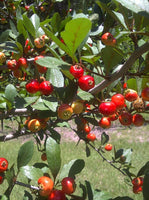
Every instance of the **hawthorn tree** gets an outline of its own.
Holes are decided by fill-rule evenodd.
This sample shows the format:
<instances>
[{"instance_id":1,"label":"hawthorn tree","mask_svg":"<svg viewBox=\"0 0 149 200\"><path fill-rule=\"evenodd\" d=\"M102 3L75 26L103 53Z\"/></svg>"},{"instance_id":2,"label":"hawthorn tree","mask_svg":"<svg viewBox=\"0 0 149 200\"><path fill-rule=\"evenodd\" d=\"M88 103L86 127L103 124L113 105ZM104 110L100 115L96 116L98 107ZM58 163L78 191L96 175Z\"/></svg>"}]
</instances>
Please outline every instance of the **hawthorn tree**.
<instances>
[{"instance_id":1,"label":"hawthorn tree","mask_svg":"<svg viewBox=\"0 0 149 200\"><path fill-rule=\"evenodd\" d=\"M0 199L10 199L13 188L17 184L31 189L30 193L25 191L23 199L47 199L51 200L64 199L113 199L104 191L94 190L89 181L78 185L82 190L82 195L75 195L75 176L81 172L85 165L83 159L73 160L61 167L61 136L56 127L67 127L72 129L78 137L78 141L83 140L86 147L87 156L90 156L90 149L94 150L102 160L118 171L123 176L128 178L134 193L142 192L143 200L149 200L149 166L148 162L134 175L131 171L131 149L117 149L108 144L109 136L104 129L109 128L114 120L125 126L142 126L146 120L143 113L148 113L149 89L149 22L149 2L145 0L115 0L81 1L60 0L22 1L0 0L0 26L1 30L0 39L0 114L2 129L7 120L15 121L17 128L15 132L11 132L0 136L0 143L27 135L33 136L35 140L43 161L47 160L47 164L39 163L32 166L27 165L33 156L33 140L25 142L20 148L17 157L17 163L11 163L5 158L0 158L0 184L6 178L8 186ZM104 128L100 141L91 130L91 126ZM28 178L28 184L20 182L17 178L20 172ZM114 154L110 161L105 157L104 152L113 150ZM31 185L32 181L36 181L37 185ZM73 120L76 128L72 127ZM14 165L18 166L16 171Z\"/></svg>"}]
</instances>

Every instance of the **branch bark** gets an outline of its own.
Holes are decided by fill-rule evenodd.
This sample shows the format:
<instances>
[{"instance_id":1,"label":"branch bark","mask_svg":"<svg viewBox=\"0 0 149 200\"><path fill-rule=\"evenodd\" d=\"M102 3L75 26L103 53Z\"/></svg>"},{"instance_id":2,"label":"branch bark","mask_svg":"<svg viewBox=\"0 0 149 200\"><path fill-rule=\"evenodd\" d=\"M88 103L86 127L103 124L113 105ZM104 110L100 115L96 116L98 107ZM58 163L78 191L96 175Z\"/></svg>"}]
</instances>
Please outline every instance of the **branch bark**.
<instances>
[{"instance_id":1,"label":"branch bark","mask_svg":"<svg viewBox=\"0 0 149 200\"><path fill-rule=\"evenodd\" d=\"M108 78L110 79L106 79L104 80L93 88L88 91L89 93L94 94L98 93L99 92L105 88L113 82L123 76L130 68L141 55L148 51L149 51L149 41L147 42L143 45L141 46L133 52L129 58L123 65L120 70L117 71L111 75L112 76Z\"/></svg>"}]
</instances>

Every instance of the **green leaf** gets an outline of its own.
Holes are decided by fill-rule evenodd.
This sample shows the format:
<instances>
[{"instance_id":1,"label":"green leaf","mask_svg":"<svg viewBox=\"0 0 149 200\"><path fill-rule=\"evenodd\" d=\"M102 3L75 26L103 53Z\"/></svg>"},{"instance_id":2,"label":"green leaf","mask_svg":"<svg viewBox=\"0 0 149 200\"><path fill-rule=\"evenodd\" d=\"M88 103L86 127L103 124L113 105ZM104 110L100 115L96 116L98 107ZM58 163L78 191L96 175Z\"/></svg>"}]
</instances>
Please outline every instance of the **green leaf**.
<instances>
[{"instance_id":1,"label":"green leaf","mask_svg":"<svg viewBox=\"0 0 149 200\"><path fill-rule=\"evenodd\" d=\"M33 141L29 141L25 143L20 147L18 154L17 161L17 166L19 171L20 167L22 167L28 164L28 163L31 159L33 155L34 148L34 144Z\"/></svg>"},{"instance_id":2,"label":"green leaf","mask_svg":"<svg viewBox=\"0 0 149 200\"><path fill-rule=\"evenodd\" d=\"M9 185L13 185L13 181L15 176L15 172L14 165L12 165L8 171L6 171L5 177Z\"/></svg>"},{"instance_id":3,"label":"green leaf","mask_svg":"<svg viewBox=\"0 0 149 200\"><path fill-rule=\"evenodd\" d=\"M27 177L28 179L33 180L38 180L42 175L43 177L43 173L41 169L33 167L34 166L24 166L22 167L21 167L20 171L22 174L22 175Z\"/></svg>"},{"instance_id":4,"label":"green leaf","mask_svg":"<svg viewBox=\"0 0 149 200\"><path fill-rule=\"evenodd\" d=\"M106 47L101 50L102 57L104 64L105 68L104 69L106 74L109 74L110 71L119 64L123 57L123 56L122 52L118 50L111 47Z\"/></svg>"},{"instance_id":5,"label":"green leaf","mask_svg":"<svg viewBox=\"0 0 149 200\"><path fill-rule=\"evenodd\" d=\"M61 165L61 155L60 144L55 141L57 140L55 140L51 137L49 137L46 142L46 150L47 160L49 167L54 179L55 179L60 169Z\"/></svg>"},{"instance_id":6,"label":"green leaf","mask_svg":"<svg viewBox=\"0 0 149 200\"><path fill-rule=\"evenodd\" d=\"M51 97L43 99L43 102L51 111L56 112L58 104L57 100L55 98Z\"/></svg>"},{"instance_id":7,"label":"green leaf","mask_svg":"<svg viewBox=\"0 0 149 200\"><path fill-rule=\"evenodd\" d=\"M15 98L17 95L17 91L15 87L13 86L15 85L10 84L6 86L5 91L5 96L9 101L13 103Z\"/></svg>"},{"instance_id":8,"label":"green leaf","mask_svg":"<svg viewBox=\"0 0 149 200\"><path fill-rule=\"evenodd\" d=\"M69 49L71 54L71 57L74 58L74 55L76 51L79 46L83 41L85 39L91 28L91 21L89 19L85 18L78 18L70 21L66 24L65 29L62 33L61 31L61 36L63 39L65 43Z\"/></svg>"},{"instance_id":9,"label":"green leaf","mask_svg":"<svg viewBox=\"0 0 149 200\"><path fill-rule=\"evenodd\" d=\"M59 176L59 180L61 180L65 177L70 176L68 177L73 177L77 174L81 172L85 165L85 163L83 159L76 159L72 160L67 164L64 165Z\"/></svg>"},{"instance_id":10,"label":"green leaf","mask_svg":"<svg viewBox=\"0 0 149 200\"><path fill-rule=\"evenodd\" d=\"M147 161L145 165L141 167L137 174L137 178L138 177L143 175L147 172L145 171L149 171L149 160L148 163Z\"/></svg>"},{"instance_id":11,"label":"green leaf","mask_svg":"<svg viewBox=\"0 0 149 200\"><path fill-rule=\"evenodd\" d=\"M34 27L34 26L29 18L24 14L23 17L23 22L24 26L29 33L35 38L36 36L36 31Z\"/></svg>"},{"instance_id":12,"label":"green leaf","mask_svg":"<svg viewBox=\"0 0 149 200\"><path fill-rule=\"evenodd\" d=\"M111 200L111 196L108 192L97 190L92 191L94 192L93 195L93 199L96 200L100 200L98 199L105 200Z\"/></svg>"},{"instance_id":13,"label":"green leaf","mask_svg":"<svg viewBox=\"0 0 149 200\"><path fill-rule=\"evenodd\" d=\"M135 78L131 78L127 80L127 86L130 90L131 89L138 91L137 86L137 79Z\"/></svg>"},{"instance_id":14,"label":"green leaf","mask_svg":"<svg viewBox=\"0 0 149 200\"><path fill-rule=\"evenodd\" d=\"M93 64L98 60L100 60L98 59L102 56L98 55L99 56L95 55L91 55L87 56L82 56L81 59L92 64Z\"/></svg>"},{"instance_id":15,"label":"green leaf","mask_svg":"<svg viewBox=\"0 0 149 200\"><path fill-rule=\"evenodd\" d=\"M33 197L32 196L28 191L24 190L24 194L25 193L23 197L23 200L33 200Z\"/></svg>"},{"instance_id":16,"label":"green leaf","mask_svg":"<svg viewBox=\"0 0 149 200\"><path fill-rule=\"evenodd\" d=\"M36 102L38 98L37 96L33 97L25 97L24 99L26 103L25 103L24 107L26 107Z\"/></svg>"},{"instance_id":17,"label":"green leaf","mask_svg":"<svg viewBox=\"0 0 149 200\"><path fill-rule=\"evenodd\" d=\"M37 60L36 59L36 63L42 66L44 66L51 69L58 69L56 70L61 69L59 67L63 65L69 65L67 66L71 65L67 63L62 60L52 57L47 57L49 56L42 58L41 58Z\"/></svg>"},{"instance_id":18,"label":"green leaf","mask_svg":"<svg viewBox=\"0 0 149 200\"><path fill-rule=\"evenodd\" d=\"M139 14L148 18L149 18L149 1L147 0L136 0L138 1L134 0L128 0L130 1L122 0L115 0L113 1L118 2L128 9L134 12L135 13Z\"/></svg>"},{"instance_id":19,"label":"green leaf","mask_svg":"<svg viewBox=\"0 0 149 200\"><path fill-rule=\"evenodd\" d=\"M149 169L145 174L143 182L143 194L144 200L149 200Z\"/></svg>"},{"instance_id":20,"label":"green leaf","mask_svg":"<svg viewBox=\"0 0 149 200\"><path fill-rule=\"evenodd\" d=\"M49 69L46 74L46 80L49 80L52 84L54 86L59 88L60 87L64 87L64 77L62 73L59 69Z\"/></svg>"},{"instance_id":21,"label":"green leaf","mask_svg":"<svg viewBox=\"0 0 149 200\"><path fill-rule=\"evenodd\" d=\"M39 15L33 14L30 19L34 27L36 32L37 32L40 26L40 18L37 16Z\"/></svg>"},{"instance_id":22,"label":"green leaf","mask_svg":"<svg viewBox=\"0 0 149 200\"><path fill-rule=\"evenodd\" d=\"M101 145L102 145L106 144L109 140L109 135L107 135L104 131L101 135Z\"/></svg>"},{"instance_id":23,"label":"green leaf","mask_svg":"<svg viewBox=\"0 0 149 200\"><path fill-rule=\"evenodd\" d=\"M95 97L91 94L82 90L79 90L77 94L77 96L84 100L89 101Z\"/></svg>"},{"instance_id":24,"label":"green leaf","mask_svg":"<svg viewBox=\"0 0 149 200\"><path fill-rule=\"evenodd\" d=\"M28 36L28 34L24 26L23 21L21 18L17 23L17 29L19 32L19 33L24 35L24 38L27 38Z\"/></svg>"}]
</instances>

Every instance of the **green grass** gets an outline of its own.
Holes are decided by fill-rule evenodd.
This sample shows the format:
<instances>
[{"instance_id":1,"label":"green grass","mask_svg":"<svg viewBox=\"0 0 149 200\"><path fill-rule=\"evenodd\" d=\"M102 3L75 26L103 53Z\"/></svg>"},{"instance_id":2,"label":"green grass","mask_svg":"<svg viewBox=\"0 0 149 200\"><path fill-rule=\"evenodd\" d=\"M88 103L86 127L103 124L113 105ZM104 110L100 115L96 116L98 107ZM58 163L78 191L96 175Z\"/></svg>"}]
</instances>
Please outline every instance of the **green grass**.
<instances>
[{"instance_id":1,"label":"green grass","mask_svg":"<svg viewBox=\"0 0 149 200\"><path fill-rule=\"evenodd\" d=\"M96 189L107 191L111 194L113 198L119 196L123 197L124 196L128 196L135 200L139 200L143 199L141 194L136 195L132 193L132 188L124 182L124 176L120 174L120 172L112 167L107 163L103 161L99 155L95 151L91 150L91 156L86 158L85 148L85 144L81 141L77 147L75 142L69 142L64 140L61 145L62 164L67 164L70 160L78 158L85 160L85 167L80 174L75 177L78 184L80 182L84 184L85 180L88 180L94 187ZM149 159L148 130L149 126L143 126L145 127L131 129L127 128L126 129L122 128L112 129L105 131L111 137L109 142L115 145L116 149L123 148L133 148L132 160L132 164L136 168L132 168L131 172L137 174L138 171ZM14 163L16 163L17 153L23 141L17 140L9 142L0 143L0 156L8 159L9 163L9 167ZM11 200L21 199L24 192L24 188L20 186L15 186L11 195ZM29 164L31 165L36 162L41 162L40 153L38 153L35 144L34 153L32 160ZM3 194L7 187L6 179L0 187L0 194ZM23 179L20 174L19 178L18 176L19 181L25 182L28 180L24 177ZM99 139L101 132L100 130L96 130L95 133ZM109 159L113 152L113 149L112 152L106 152L105 154ZM80 192L77 188L76 193ZM100 144L99 140L96 144L96 146L99 141Z\"/></svg>"}]
</instances>

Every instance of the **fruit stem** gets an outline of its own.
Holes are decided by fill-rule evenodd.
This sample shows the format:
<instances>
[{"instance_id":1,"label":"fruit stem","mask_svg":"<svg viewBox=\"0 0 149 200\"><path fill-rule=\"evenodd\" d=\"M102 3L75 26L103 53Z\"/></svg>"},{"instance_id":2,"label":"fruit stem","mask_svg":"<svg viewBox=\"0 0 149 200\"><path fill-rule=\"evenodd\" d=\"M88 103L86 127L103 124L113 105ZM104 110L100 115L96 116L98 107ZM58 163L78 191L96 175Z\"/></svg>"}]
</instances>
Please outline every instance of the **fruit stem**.
<instances>
[{"instance_id":1,"label":"fruit stem","mask_svg":"<svg viewBox=\"0 0 149 200\"><path fill-rule=\"evenodd\" d=\"M16 180L15 184L25 187L35 190L38 190L39 192L40 188L36 186L34 186L27 184L17 181Z\"/></svg>"}]
</instances>

